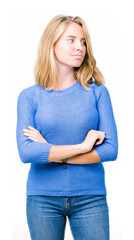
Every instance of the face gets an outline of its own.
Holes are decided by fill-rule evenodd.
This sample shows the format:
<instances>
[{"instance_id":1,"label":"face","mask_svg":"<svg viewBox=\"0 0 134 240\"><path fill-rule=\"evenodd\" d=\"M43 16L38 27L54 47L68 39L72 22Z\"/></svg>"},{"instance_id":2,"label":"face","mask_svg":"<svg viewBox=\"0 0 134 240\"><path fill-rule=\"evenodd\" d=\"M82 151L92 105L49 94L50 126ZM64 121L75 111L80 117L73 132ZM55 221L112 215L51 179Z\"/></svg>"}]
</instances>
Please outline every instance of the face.
<instances>
[{"instance_id":1,"label":"face","mask_svg":"<svg viewBox=\"0 0 134 240\"><path fill-rule=\"evenodd\" d=\"M86 42L84 36L83 30L81 26L78 24L73 22L69 24L64 32L60 37L56 43L54 47L54 54L57 64L67 66L72 68L76 67L80 67L84 59L86 52Z\"/></svg>"}]
</instances>

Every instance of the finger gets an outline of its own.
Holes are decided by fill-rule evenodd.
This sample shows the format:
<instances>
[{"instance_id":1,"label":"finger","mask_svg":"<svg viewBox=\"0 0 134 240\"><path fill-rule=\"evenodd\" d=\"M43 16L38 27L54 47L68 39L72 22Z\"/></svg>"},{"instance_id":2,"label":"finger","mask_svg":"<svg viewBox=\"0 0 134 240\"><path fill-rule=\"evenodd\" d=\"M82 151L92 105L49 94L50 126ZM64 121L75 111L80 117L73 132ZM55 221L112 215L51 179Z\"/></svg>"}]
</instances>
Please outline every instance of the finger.
<instances>
[{"instance_id":1,"label":"finger","mask_svg":"<svg viewBox=\"0 0 134 240\"><path fill-rule=\"evenodd\" d=\"M36 129L31 126L28 126L29 129L35 130Z\"/></svg>"},{"instance_id":2,"label":"finger","mask_svg":"<svg viewBox=\"0 0 134 240\"><path fill-rule=\"evenodd\" d=\"M27 129L23 129L24 132L35 132L35 131L31 129L32 130Z\"/></svg>"},{"instance_id":3,"label":"finger","mask_svg":"<svg viewBox=\"0 0 134 240\"><path fill-rule=\"evenodd\" d=\"M28 138L33 140L34 141L39 142L43 142L47 143L47 142L43 137L41 138L40 136L30 133L25 132L24 135L28 137Z\"/></svg>"},{"instance_id":4,"label":"finger","mask_svg":"<svg viewBox=\"0 0 134 240\"><path fill-rule=\"evenodd\" d=\"M44 138L42 139L38 134L31 132L24 132L23 134L28 137L32 139L34 139L38 142L43 142L41 141L45 139Z\"/></svg>"},{"instance_id":5,"label":"finger","mask_svg":"<svg viewBox=\"0 0 134 240\"><path fill-rule=\"evenodd\" d=\"M28 126L28 128L34 131L39 132L39 131L31 126Z\"/></svg>"},{"instance_id":6,"label":"finger","mask_svg":"<svg viewBox=\"0 0 134 240\"><path fill-rule=\"evenodd\" d=\"M22 133L26 136L31 137L36 137L37 139L37 135L35 133L29 132L26 132Z\"/></svg>"},{"instance_id":7,"label":"finger","mask_svg":"<svg viewBox=\"0 0 134 240\"><path fill-rule=\"evenodd\" d=\"M22 130L25 131L29 131L31 130L25 129Z\"/></svg>"},{"instance_id":8,"label":"finger","mask_svg":"<svg viewBox=\"0 0 134 240\"><path fill-rule=\"evenodd\" d=\"M31 133L36 134L38 134L38 132L33 130L23 129L23 132L31 134Z\"/></svg>"},{"instance_id":9,"label":"finger","mask_svg":"<svg viewBox=\"0 0 134 240\"><path fill-rule=\"evenodd\" d=\"M36 142L39 142L39 140L33 137L27 137L30 139Z\"/></svg>"},{"instance_id":10,"label":"finger","mask_svg":"<svg viewBox=\"0 0 134 240\"><path fill-rule=\"evenodd\" d=\"M103 139L100 139L96 141L95 145L100 145L103 141Z\"/></svg>"},{"instance_id":11,"label":"finger","mask_svg":"<svg viewBox=\"0 0 134 240\"><path fill-rule=\"evenodd\" d=\"M98 141L94 144L96 145L100 145L101 143L102 142Z\"/></svg>"},{"instance_id":12,"label":"finger","mask_svg":"<svg viewBox=\"0 0 134 240\"><path fill-rule=\"evenodd\" d=\"M38 142L39 138L36 134L28 133L24 133L24 135L31 139L37 140Z\"/></svg>"},{"instance_id":13,"label":"finger","mask_svg":"<svg viewBox=\"0 0 134 240\"><path fill-rule=\"evenodd\" d=\"M31 133L27 132L22 133L26 136L31 136Z\"/></svg>"},{"instance_id":14,"label":"finger","mask_svg":"<svg viewBox=\"0 0 134 240\"><path fill-rule=\"evenodd\" d=\"M23 132L30 132L33 131L33 132L36 132L39 133L39 131L33 128L29 127L29 129L23 129ZM30 130L29 130L30 129Z\"/></svg>"},{"instance_id":15,"label":"finger","mask_svg":"<svg viewBox=\"0 0 134 240\"><path fill-rule=\"evenodd\" d=\"M36 134L35 133L29 130L25 130L24 129L23 134L31 135L32 133Z\"/></svg>"}]
</instances>

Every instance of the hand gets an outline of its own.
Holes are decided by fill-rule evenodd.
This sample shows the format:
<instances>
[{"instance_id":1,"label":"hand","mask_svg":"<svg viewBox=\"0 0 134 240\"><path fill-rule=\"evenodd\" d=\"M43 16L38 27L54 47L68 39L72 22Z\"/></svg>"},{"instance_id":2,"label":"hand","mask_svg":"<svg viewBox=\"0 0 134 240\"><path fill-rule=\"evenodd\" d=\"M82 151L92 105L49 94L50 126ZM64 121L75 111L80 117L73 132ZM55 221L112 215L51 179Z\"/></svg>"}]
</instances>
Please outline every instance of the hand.
<instances>
[{"instance_id":1,"label":"hand","mask_svg":"<svg viewBox=\"0 0 134 240\"><path fill-rule=\"evenodd\" d=\"M48 142L44 139L46 138L43 138L43 137L39 131L34 128L30 126L27 127L31 130L25 129L23 129L24 135L36 142L42 142L46 143Z\"/></svg>"},{"instance_id":2,"label":"hand","mask_svg":"<svg viewBox=\"0 0 134 240\"><path fill-rule=\"evenodd\" d=\"M83 153L85 153L91 151L94 145L100 145L103 141L105 137L105 133L101 131L90 130L86 136L85 140L81 143L83 151Z\"/></svg>"}]
</instances>

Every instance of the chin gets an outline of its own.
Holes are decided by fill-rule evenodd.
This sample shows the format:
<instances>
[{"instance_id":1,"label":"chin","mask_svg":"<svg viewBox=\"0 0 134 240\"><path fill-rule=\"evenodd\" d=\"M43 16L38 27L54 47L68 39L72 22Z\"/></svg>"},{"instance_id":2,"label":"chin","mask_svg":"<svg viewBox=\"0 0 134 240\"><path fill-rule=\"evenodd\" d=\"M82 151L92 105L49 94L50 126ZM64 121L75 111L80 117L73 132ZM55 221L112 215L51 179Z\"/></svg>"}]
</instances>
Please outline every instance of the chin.
<instances>
[{"instance_id":1,"label":"chin","mask_svg":"<svg viewBox=\"0 0 134 240\"><path fill-rule=\"evenodd\" d=\"M78 64L76 64L72 67L76 68L79 68L82 64L82 63Z\"/></svg>"},{"instance_id":2,"label":"chin","mask_svg":"<svg viewBox=\"0 0 134 240\"><path fill-rule=\"evenodd\" d=\"M83 61L81 61L79 62L75 64L74 63L74 67L78 68L79 67L82 65Z\"/></svg>"}]
</instances>

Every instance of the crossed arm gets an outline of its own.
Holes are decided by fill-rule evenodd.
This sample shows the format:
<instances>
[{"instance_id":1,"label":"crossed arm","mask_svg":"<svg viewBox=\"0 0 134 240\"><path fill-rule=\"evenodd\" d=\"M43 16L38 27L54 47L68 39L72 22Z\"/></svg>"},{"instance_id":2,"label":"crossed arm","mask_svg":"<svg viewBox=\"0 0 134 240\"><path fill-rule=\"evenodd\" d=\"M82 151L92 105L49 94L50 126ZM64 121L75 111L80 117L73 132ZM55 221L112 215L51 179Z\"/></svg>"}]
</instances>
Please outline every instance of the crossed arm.
<instances>
[{"instance_id":1,"label":"crossed arm","mask_svg":"<svg viewBox=\"0 0 134 240\"><path fill-rule=\"evenodd\" d=\"M53 145L47 142L46 140L35 127L35 123L34 120L35 116L35 112L34 107L30 98L23 91L20 95L18 99L17 110L17 142L19 153L21 160L25 163L39 163L44 164L50 162L54 162L61 163L63 158L68 158L68 163L73 164L86 164L116 160L118 152L118 144L117 131L113 113L112 106L109 94L107 90L104 86L100 86L100 88L103 88L98 97L97 106L99 121L97 131L93 130L89 131L85 139L81 144L67 145ZM27 136L27 138L23 136Z\"/></svg>"},{"instance_id":2,"label":"crossed arm","mask_svg":"<svg viewBox=\"0 0 134 240\"><path fill-rule=\"evenodd\" d=\"M48 161L53 162L61 163L63 158L68 158L68 163L71 164L88 164L101 162L99 156L95 150L93 149L93 145L98 145L102 143L106 134L102 133L104 132L91 130L92 131L89 131L86 137L84 142L80 144L72 145L62 145L58 146L52 145L52 146L49 153L48 160ZM39 131L34 128L30 126L29 125L29 129L23 129L24 135L36 142L42 142L47 143L46 139L41 135ZM98 140L97 142L95 141Z\"/></svg>"}]
</instances>

